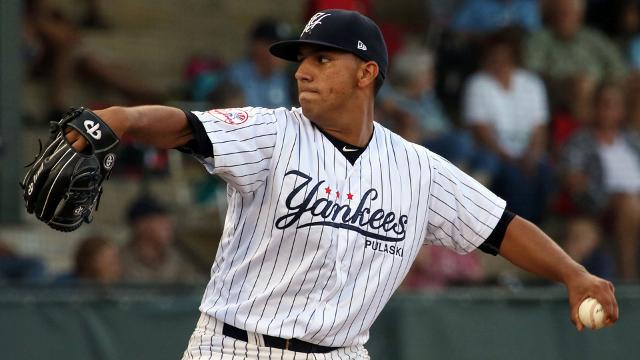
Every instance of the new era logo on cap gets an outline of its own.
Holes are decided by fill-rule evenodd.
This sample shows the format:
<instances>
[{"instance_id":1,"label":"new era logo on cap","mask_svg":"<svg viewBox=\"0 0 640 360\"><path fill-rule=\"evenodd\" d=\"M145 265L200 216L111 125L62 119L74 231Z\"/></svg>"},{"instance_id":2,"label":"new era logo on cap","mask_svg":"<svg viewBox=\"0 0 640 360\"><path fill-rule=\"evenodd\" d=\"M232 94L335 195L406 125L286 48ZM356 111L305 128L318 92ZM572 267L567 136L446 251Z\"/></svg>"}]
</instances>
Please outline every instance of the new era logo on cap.
<instances>
[{"instance_id":1,"label":"new era logo on cap","mask_svg":"<svg viewBox=\"0 0 640 360\"><path fill-rule=\"evenodd\" d=\"M366 51L367 49L366 45L361 41L359 40L357 44L357 49L364 50Z\"/></svg>"}]
</instances>

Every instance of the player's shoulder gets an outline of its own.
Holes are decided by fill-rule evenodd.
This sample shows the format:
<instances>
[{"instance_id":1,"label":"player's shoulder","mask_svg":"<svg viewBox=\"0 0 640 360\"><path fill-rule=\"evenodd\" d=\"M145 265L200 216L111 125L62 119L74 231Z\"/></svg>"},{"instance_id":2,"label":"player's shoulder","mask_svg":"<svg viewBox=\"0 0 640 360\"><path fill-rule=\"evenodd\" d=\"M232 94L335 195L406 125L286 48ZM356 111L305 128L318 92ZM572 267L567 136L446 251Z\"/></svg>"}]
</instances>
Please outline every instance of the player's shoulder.
<instances>
[{"instance_id":1,"label":"player's shoulder","mask_svg":"<svg viewBox=\"0 0 640 360\"><path fill-rule=\"evenodd\" d=\"M285 108L243 107L236 108L221 108L204 111L191 111L196 115L203 120L213 120L222 123L226 123L230 125L239 125L245 123L253 123L271 119L283 121L287 119L295 119L296 117L293 109L289 110Z\"/></svg>"},{"instance_id":2,"label":"player's shoulder","mask_svg":"<svg viewBox=\"0 0 640 360\"><path fill-rule=\"evenodd\" d=\"M408 151L422 157L423 156L428 156L429 150L421 145L408 141L398 134L387 128L383 125L377 122L374 122L375 131L379 134L375 136L382 138L386 138L388 146L392 146L395 148L403 148Z\"/></svg>"},{"instance_id":3,"label":"player's shoulder","mask_svg":"<svg viewBox=\"0 0 640 360\"><path fill-rule=\"evenodd\" d=\"M429 176L424 176L425 181L430 181L432 178L431 174L435 171L442 171L447 168L455 166L443 157L433 152L421 144L414 143L409 141L378 123L374 123L379 137L386 137L386 147L392 147L394 153L402 158L406 156L411 165L410 172L419 171L425 174L429 174Z\"/></svg>"}]
</instances>

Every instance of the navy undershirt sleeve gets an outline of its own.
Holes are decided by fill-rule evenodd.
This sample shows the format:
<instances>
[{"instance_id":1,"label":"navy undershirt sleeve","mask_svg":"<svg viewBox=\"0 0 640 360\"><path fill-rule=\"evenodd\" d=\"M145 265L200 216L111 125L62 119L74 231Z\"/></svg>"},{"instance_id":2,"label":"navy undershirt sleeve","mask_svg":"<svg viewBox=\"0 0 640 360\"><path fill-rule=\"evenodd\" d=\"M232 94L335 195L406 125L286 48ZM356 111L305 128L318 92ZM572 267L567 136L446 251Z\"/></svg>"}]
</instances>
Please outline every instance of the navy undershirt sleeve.
<instances>
[{"instance_id":1,"label":"navy undershirt sleeve","mask_svg":"<svg viewBox=\"0 0 640 360\"><path fill-rule=\"evenodd\" d=\"M183 110L193 133L194 138L184 145L175 149L185 153L198 155L206 158L209 157L213 157L213 147L202 122L198 119L196 115L191 112Z\"/></svg>"},{"instance_id":2,"label":"navy undershirt sleeve","mask_svg":"<svg viewBox=\"0 0 640 360\"><path fill-rule=\"evenodd\" d=\"M484 252L495 256L499 254L500 247L502 243L508 226L515 216L515 214L506 209L505 210L489 237L477 248Z\"/></svg>"}]
</instances>

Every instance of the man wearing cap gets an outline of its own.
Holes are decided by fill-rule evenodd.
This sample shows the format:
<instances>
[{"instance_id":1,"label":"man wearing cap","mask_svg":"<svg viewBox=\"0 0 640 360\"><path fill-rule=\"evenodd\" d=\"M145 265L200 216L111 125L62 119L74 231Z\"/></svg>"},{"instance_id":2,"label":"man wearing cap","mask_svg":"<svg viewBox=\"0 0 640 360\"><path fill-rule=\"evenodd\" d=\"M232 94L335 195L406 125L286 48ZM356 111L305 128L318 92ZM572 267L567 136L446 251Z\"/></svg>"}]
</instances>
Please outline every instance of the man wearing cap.
<instances>
[{"instance_id":1,"label":"man wearing cap","mask_svg":"<svg viewBox=\"0 0 640 360\"><path fill-rule=\"evenodd\" d=\"M271 108L284 107L290 107L292 103L291 98L291 80L282 60L273 56L269 52L269 48L272 43L289 38L289 30L286 24L267 19L258 22L251 31L247 57L231 65L228 72L228 81L242 90L246 105L250 106Z\"/></svg>"},{"instance_id":2,"label":"man wearing cap","mask_svg":"<svg viewBox=\"0 0 640 360\"><path fill-rule=\"evenodd\" d=\"M129 241L121 247L120 255L122 263L124 281L135 283L194 283L204 280L202 273L191 263L187 259L174 245L175 227L173 219L167 208L151 196L146 195L132 201L127 212L127 219L131 232Z\"/></svg>"},{"instance_id":3,"label":"man wearing cap","mask_svg":"<svg viewBox=\"0 0 640 360\"><path fill-rule=\"evenodd\" d=\"M227 181L229 206L222 238L211 271L211 277L200 306L201 315L182 359L225 359L233 357L255 359L369 359L365 347L371 325L407 273L422 244L444 246L463 254L478 249L494 255L500 254L522 268L567 285L572 320L580 331L584 326L576 320L578 306L585 297L595 297L605 308L608 325L617 321L618 311L611 283L593 276L572 260L536 226L506 210L508 204L448 162L423 147L406 141L374 121L374 96L386 76L388 62L385 43L376 23L354 11L326 10L312 16L298 39L275 43L269 50L276 56L299 63L295 76L301 108L261 108L215 109L205 112L190 112L164 106L116 107L96 112L120 135L125 134L160 148L176 148L194 155L209 171ZM78 150L86 143L73 132L66 137Z\"/></svg>"}]
</instances>

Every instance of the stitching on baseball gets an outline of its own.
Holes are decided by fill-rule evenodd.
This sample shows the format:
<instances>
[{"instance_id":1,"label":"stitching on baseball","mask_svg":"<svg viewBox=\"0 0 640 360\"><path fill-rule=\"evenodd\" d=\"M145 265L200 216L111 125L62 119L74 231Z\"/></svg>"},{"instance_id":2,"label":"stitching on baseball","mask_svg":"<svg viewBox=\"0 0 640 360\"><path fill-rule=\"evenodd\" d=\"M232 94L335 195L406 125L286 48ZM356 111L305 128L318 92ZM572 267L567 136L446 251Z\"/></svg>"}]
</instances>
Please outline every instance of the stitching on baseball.
<instances>
[{"instance_id":1,"label":"stitching on baseball","mask_svg":"<svg viewBox=\"0 0 640 360\"><path fill-rule=\"evenodd\" d=\"M594 331L596 329L595 314L596 307L598 303L597 301L593 300L592 299L589 313L591 325L591 327Z\"/></svg>"}]
</instances>

